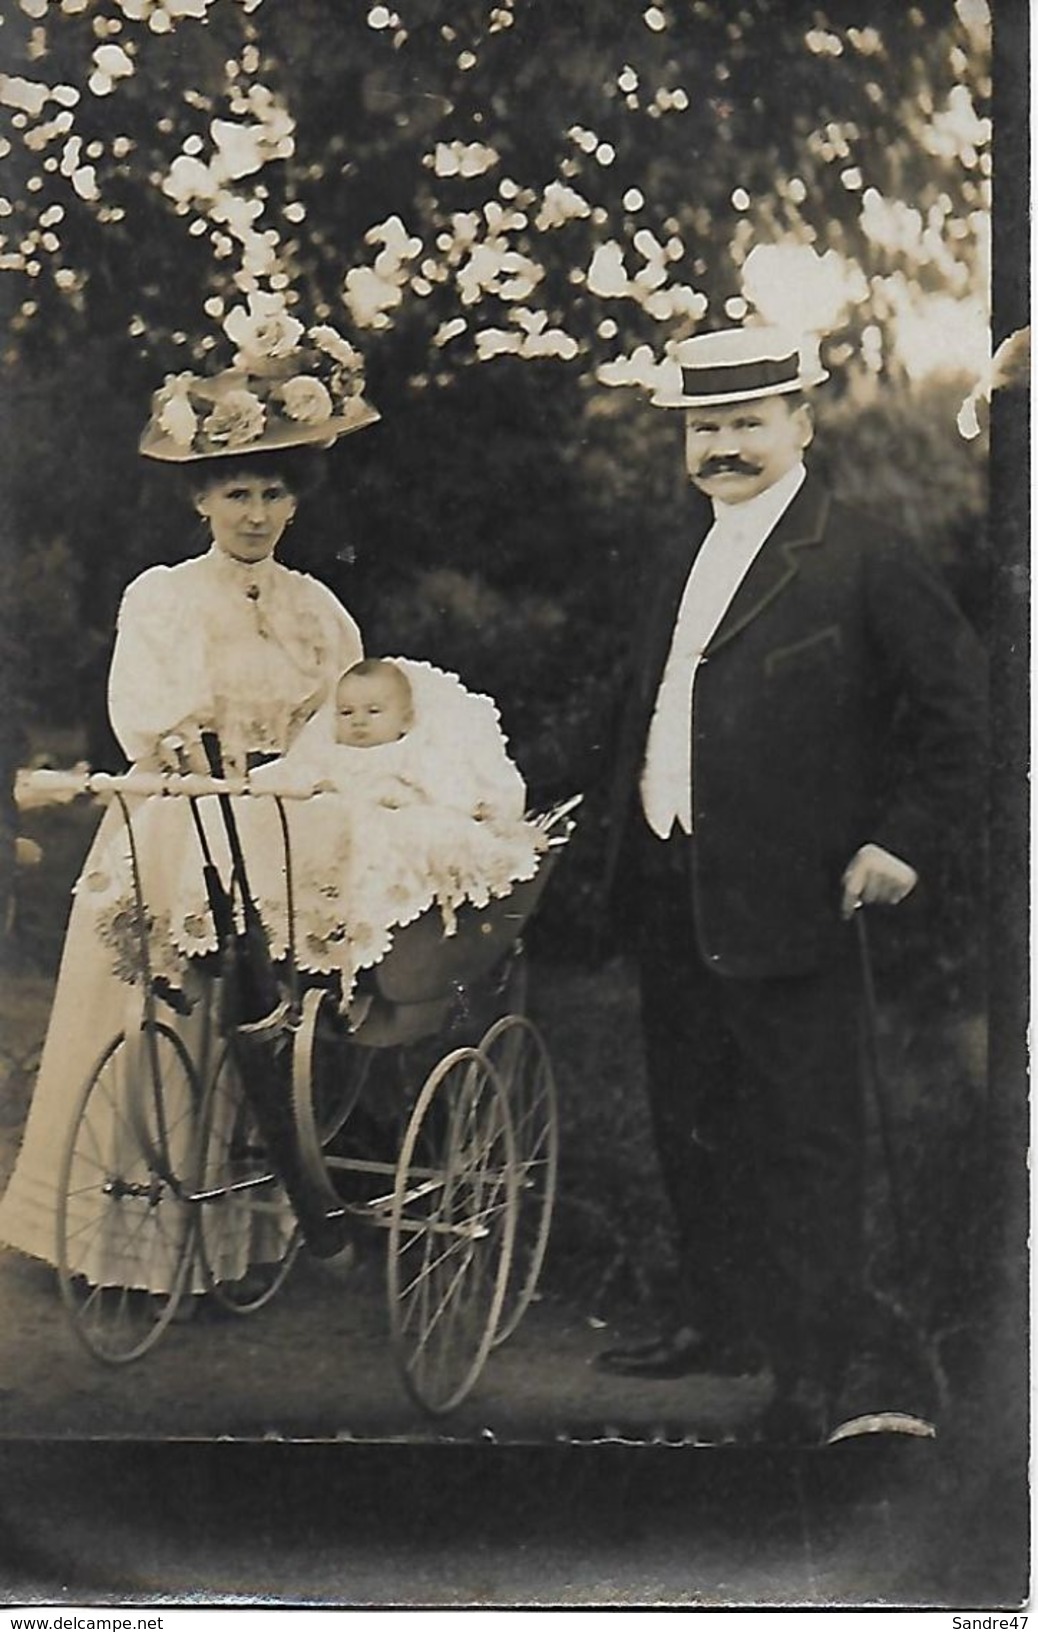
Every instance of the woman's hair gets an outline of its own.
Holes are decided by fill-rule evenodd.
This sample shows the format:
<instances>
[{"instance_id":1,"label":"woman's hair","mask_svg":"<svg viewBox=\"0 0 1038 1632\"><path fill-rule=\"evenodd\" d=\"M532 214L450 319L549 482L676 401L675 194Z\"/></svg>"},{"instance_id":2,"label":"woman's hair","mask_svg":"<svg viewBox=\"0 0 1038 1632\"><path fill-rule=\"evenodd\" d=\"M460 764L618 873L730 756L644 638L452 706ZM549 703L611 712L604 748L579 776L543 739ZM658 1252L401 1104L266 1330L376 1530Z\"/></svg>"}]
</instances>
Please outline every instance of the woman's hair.
<instances>
[{"instance_id":1,"label":"woman's hair","mask_svg":"<svg viewBox=\"0 0 1038 1632\"><path fill-rule=\"evenodd\" d=\"M188 503L192 503L197 495L213 485L223 484L238 478L280 479L297 498L305 499L318 490L324 479L326 467L320 450L304 447L292 447L280 450L263 450L252 453L233 454L189 461L166 467Z\"/></svg>"}]
</instances>

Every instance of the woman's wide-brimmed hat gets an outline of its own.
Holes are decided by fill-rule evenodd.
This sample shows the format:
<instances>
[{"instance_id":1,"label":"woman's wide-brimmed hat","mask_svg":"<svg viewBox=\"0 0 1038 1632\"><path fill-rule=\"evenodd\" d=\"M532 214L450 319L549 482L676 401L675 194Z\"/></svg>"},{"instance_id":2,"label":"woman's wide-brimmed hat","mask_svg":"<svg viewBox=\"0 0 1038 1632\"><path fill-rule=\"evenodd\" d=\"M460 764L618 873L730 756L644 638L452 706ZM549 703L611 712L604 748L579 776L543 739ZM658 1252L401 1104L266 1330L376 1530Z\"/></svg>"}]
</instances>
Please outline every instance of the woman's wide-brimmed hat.
<instances>
[{"instance_id":1,"label":"woman's wide-brimmed hat","mask_svg":"<svg viewBox=\"0 0 1038 1632\"><path fill-rule=\"evenodd\" d=\"M817 362L810 362L804 340L775 327L730 328L680 341L669 358L660 365L651 402L656 406L671 408L713 407L809 389L828 378L828 372Z\"/></svg>"},{"instance_id":2,"label":"woman's wide-brimmed hat","mask_svg":"<svg viewBox=\"0 0 1038 1632\"><path fill-rule=\"evenodd\" d=\"M294 347L278 357L238 357L236 365L209 378L188 372L169 376L153 397L151 416L138 444L145 457L168 462L183 462L309 446L328 447L339 438L378 422L380 414L363 396L363 366L359 353L333 329L312 329L313 347Z\"/></svg>"}]
</instances>

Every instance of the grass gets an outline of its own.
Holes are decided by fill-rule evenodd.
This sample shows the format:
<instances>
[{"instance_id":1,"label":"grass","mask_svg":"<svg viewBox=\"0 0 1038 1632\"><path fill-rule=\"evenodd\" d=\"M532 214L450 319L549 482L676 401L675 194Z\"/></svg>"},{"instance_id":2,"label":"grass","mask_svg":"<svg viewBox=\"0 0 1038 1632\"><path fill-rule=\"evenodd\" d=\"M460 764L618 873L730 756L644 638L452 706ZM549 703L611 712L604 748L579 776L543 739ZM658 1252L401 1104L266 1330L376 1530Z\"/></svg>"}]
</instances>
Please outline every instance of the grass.
<instances>
[{"instance_id":1,"label":"grass","mask_svg":"<svg viewBox=\"0 0 1038 1632\"><path fill-rule=\"evenodd\" d=\"M669 1219L649 1129L635 985L630 971L619 959L598 970L545 963L533 971L530 1012L544 1032L555 1066L560 1110L560 1169L558 1206L546 1271L547 1282L575 1293L591 1313L602 1314L621 1308L654 1308L668 1284L674 1266Z\"/></svg>"}]
</instances>

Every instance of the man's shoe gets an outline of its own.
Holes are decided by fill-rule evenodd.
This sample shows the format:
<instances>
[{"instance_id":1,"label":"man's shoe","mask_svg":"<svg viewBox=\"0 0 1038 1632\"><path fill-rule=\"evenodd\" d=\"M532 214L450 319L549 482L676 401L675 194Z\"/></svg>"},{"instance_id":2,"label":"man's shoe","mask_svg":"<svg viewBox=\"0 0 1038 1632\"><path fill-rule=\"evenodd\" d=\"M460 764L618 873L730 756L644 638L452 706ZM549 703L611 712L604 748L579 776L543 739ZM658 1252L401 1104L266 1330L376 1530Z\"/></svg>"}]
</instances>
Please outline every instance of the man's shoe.
<instances>
[{"instance_id":1,"label":"man's shoe","mask_svg":"<svg viewBox=\"0 0 1038 1632\"><path fill-rule=\"evenodd\" d=\"M849 1439L872 1434L890 1434L932 1439L937 1437L938 1391L921 1360L907 1355L889 1356L882 1361L871 1355L858 1355L850 1363L837 1399L827 1443L834 1444Z\"/></svg>"},{"instance_id":2,"label":"man's shoe","mask_svg":"<svg viewBox=\"0 0 1038 1632\"><path fill-rule=\"evenodd\" d=\"M937 1438L937 1427L934 1421L917 1413L909 1411L883 1411L857 1414L840 1420L827 1437L826 1443L831 1445L850 1439L873 1434L888 1434L931 1439Z\"/></svg>"},{"instance_id":3,"label":"man's shoe","mask_svg":"<svg viewBox=\"0 0 1038 1632\"><path fill-rule=\"evenodd\" d=\"M722 1376L751 1374L760 1369L760 1358L745 1341L711 1339L691 1327L683 1327L643 1344L604 1351L594 1359L595 1368L614 1375L663 1380L697 1374Z\"/></svg>"}]
</instances>

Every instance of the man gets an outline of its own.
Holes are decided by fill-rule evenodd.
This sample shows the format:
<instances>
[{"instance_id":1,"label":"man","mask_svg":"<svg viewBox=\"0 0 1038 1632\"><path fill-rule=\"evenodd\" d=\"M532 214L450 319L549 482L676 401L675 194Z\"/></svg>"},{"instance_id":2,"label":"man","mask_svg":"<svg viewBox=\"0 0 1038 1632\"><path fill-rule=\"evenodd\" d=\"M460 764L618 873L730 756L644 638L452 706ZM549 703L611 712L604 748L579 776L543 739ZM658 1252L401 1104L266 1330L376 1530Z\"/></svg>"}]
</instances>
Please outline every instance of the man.
<instances>
[{"instance_id":1,"label":"man","mask_svg":"<svg viewBox=\"0 0 1038 1632\"><path fill-rule=\"evenodd\" d=\"M639 968L649 1099L658 1153L678 1232L683 1290L677 1325L652 1344L599 1356L601 1367L645 1378L772 1367L776 1389L760 1432L779 1440L821 1442L852 1406L846 1391L871 1339L860 1323L863 1097L859 1061L862 973L853 917L861 906L894 908L935 872L936 856L953 826L979 799L984 743L982 667L977 642L939 581L885 523L840 506L803 466L813 429L806 371L797 345L775 330L746 328L686 341L653 402L685 413L687 469L697 494L687 533L663 540L634 652L637 677L621 728L611 802L611 875L621 882ZM912 752L895 770L889 750L895 719L912 734ZM895 1411L908 1402L877 1396L867 1409Z\"/></svg>"}]
</instances>

